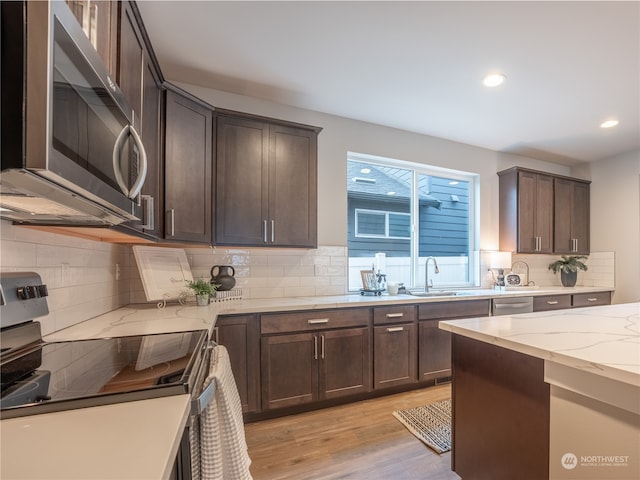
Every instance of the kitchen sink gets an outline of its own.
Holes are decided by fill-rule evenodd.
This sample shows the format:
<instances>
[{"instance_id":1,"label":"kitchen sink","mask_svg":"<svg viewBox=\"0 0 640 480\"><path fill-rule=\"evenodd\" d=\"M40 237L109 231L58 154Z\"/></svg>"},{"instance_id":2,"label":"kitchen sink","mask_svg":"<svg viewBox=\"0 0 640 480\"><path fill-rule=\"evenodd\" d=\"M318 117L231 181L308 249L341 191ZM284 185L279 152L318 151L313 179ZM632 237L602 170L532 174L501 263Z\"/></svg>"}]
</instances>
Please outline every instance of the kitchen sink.
<instances>
[{"instance_id":1,"label":"kitchen sink","mask_svg":"<svg viewBox=\"0 0 640 480\"><path fill-rule=\"evenodd\" d=\"M413 292L409 291L408 294L413 296L422 297L429 297L450 296L454 296L458 295L458 292L454 291L428 291L430 292L419 291Z\"/></svg>"}]
</instances>

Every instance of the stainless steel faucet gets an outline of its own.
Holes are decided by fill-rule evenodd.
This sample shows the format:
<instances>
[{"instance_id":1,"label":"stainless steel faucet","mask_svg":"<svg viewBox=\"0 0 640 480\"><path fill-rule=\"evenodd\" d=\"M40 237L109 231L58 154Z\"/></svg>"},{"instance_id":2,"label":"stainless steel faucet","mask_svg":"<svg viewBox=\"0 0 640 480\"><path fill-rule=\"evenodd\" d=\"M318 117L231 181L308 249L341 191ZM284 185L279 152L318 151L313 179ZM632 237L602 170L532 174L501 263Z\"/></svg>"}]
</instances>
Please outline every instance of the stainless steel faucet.
<instances>
[{"instance_id":1,"label":"stainless steel faucet","mask_svg":"<svg viewBox=\"0 0 640 480\"><path fill-rule=\"evenodd\" d=\"M425 267L425 285L424 292L427 293L429 292L429 276L428 269L429 261L433 259L434 267L434 272L435 274L439 274L439 270L436 259L434 257L430 256L426 258Z\"/></svg>"}]
</instances>

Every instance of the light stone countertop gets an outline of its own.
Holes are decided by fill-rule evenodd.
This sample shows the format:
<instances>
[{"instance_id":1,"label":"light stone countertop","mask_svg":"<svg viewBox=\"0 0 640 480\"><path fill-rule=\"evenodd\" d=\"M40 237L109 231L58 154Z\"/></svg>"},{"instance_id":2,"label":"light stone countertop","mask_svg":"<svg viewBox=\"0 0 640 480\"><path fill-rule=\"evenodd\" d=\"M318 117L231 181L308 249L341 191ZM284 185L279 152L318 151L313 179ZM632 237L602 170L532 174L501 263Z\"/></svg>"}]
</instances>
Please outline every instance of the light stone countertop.
<instances>
[{"instance_id":1,"label":"light stone countertop","mask_svg":"<svg viewBox=\"0 0 640 480\"><path fill-rule=\"evenodd\" d=\"M1 477L9 479L61 478L68 479L147 479L168 478L181 436L187 421L190 403L189 395L174 396L2 420L0 424L1 438ZM185 305L168 305L163 309L157 309L155 304L130 305L88 320L44 337L46 342L210 329L212 329L218 314L239 314L316 309L484 299L497 297L583 293L613 290L608 288L571 288L554 287L514 291L476 290L465 291L465 295L427 298L404 295L393 296L347 295L339 296L233 300L197 307L193 303ZM33 461L33 451L37 452L37 461ZM492 317L497 320L510 317Z\"/></svg>"},{"instance_id":2,"label":"light stone countertop","mask_svg":"<svg viewBox=\"0 0 640 480\"><path fill-rule=\"evenodd\" d=\"M422 303L512 297L584 293L608 291L613 289L602 287L577 287L573 288L555 287L541 287L533 289L499 291L491 289L480 289L460 290L457 296L420 297L409 295L400 295L392 296L385 294L379 296L355 294L331 296L228 300L218 303L213 303L206 307L197 307L193 302L186 305L169 304L163 309L158 309L155 303L126 306L48 335L43 339L47 342L135 335L206 329L212 329L218 314L247 314L286 311L339 308L384 305L400 305L410 303Z\"/></svg>"},{"instance_id":3,"label":"light stone countertop","mask_svg":"<svg viewBox=\"0 0 640 480\"><path fill-rule=\"evenodd\" d=\"M640 303L630 303L523 314L441 321L438 326L444 330L539 358L577 370L640 387Z\"/></svg>"}]
</instances>

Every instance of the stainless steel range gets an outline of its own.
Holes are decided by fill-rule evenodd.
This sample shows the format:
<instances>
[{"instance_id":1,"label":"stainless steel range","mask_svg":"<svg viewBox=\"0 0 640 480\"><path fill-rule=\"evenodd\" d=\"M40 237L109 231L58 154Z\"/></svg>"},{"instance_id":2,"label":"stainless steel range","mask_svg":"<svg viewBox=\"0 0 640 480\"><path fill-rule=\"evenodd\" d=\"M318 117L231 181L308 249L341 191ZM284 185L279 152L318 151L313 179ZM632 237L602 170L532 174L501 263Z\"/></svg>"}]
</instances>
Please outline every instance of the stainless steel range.
<instances>
[{"instance_id":1,"label":"stainless steel range","mask_svg":"<svg viewBox=\"0 0 640 480\"><path fill-rule=\"evenodd\" d=\"M0 418L7 418L186 393L195 394L208 370L207 353L207 330L173 333L60 342L43 342L40 323L34 320L49 313L47 303L48 290L37 273L0 273L0 375L1 379Z\"/></svg>"}]
</instances>

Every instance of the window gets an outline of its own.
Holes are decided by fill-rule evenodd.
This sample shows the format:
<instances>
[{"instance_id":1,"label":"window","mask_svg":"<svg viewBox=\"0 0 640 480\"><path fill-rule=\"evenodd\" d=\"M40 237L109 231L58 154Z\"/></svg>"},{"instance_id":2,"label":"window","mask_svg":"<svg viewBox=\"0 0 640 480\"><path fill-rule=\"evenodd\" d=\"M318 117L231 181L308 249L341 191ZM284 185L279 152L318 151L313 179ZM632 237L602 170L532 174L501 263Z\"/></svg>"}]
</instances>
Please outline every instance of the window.
<instances>
[{"instance_id":1,"label":"window","mask_svg":"<svg viewBox=\"0 0 640 480\"><path fill-rule=\"evenodd\" d=\"M348 159L348 216L349 290L357 290L362 287L360 270L370 270L376 263L376 254L384 253L384 273L389 281L401 282L409 287L424 288L426 259L431 256L436 258L440 273L436 275L431 262L429 276L435 287L469 286L473 285L475 209L474 203L477 175L402 161L350 153Z\"/></svg>"},{"instance_id":2,"label":"window","mask_svg":"<svg viewBox=\"0 0 640 480\"><path fill-rule=\"evenodd\" d=\"M410 214L406 213L387 212L362 209L355 209L355 237L401 239L410 239Z\"/></svg>"}]
</instances>

